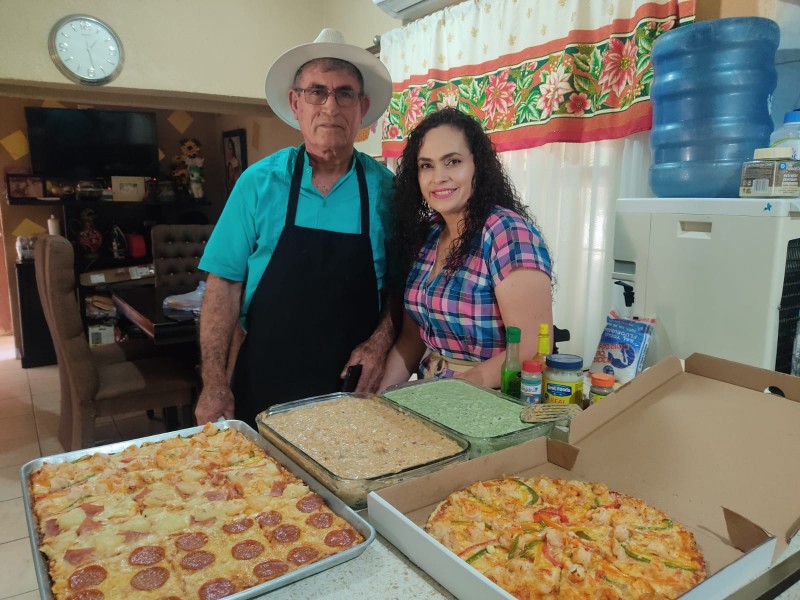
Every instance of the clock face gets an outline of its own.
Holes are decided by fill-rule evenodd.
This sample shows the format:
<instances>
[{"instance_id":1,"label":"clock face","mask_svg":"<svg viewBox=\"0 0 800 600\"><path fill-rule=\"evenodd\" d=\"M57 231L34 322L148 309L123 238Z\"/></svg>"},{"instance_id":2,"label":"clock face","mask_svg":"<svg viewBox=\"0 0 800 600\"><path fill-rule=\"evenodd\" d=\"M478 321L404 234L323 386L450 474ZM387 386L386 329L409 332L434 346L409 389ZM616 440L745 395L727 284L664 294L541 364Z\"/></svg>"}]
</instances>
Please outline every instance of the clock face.
<instances>
[{"instance_id":1,"label":"clock face","mask_svg":"<svg viewBox=\"0 0 800 600\"><path fill-rule=\"evenodd\" d=\"M120 40L109 26L94 17L78 15L70 15L56 23L50 33L49 44L51 58L62 73L74 82L89 85L101 85L112 81L120 72L123 61L123 48Z\"/></svg>"}]
</instances>

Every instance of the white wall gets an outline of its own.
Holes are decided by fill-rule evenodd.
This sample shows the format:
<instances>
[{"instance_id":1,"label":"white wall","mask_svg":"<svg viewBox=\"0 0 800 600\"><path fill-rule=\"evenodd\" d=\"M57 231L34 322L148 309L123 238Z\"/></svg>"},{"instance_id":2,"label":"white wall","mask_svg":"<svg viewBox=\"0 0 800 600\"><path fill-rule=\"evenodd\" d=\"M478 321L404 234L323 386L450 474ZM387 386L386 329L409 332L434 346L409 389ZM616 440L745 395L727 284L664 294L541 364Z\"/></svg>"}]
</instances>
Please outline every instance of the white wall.
<instances>
[{"instance_id":1,"label":"white wall","mask_svg":"<svg viewBox=\"0 0 800 600\"><path fill-rule=\"evenodd\" d=\"M326 27L337 29L343 33L347 42L366 48L372 46L374 36L379 35L402 25L401 21L390 17L375 6L372 0L325 0L326 9L324 20Z\"/></svg>"},{"instance_id":2,"label":"white wall","mask_svg":"<svg viewBox=\"0 0 800 600\"><path fill-rule=\"evenodd\" d=\"M796 49L800 48L800 0L778 0L775 12L775 20L781 25L781 36L780 49Z\"/></svg>"},{"instance_id":3,"label":"white wall","mask_svg":"<svg viewBox=\"0 0 800 600\"><path fill-rule=\"evenodd\" d=\"M341 29L348 40L364 47L372 45L372 37L399 24L373 5L371 0L178 0L0 0L0 81L0 94L27 92L45 87L68 95L81 94L96 101L101 97L140 96L142 105L156 97L196 98L220 102L263 104L263 84L268 67L280 53L298 44L313 40L324 26ZM122 72L116 80L100 88L88 88L70 83L54 66L48 52L48 38L51 27L61 18L72 13L85 13L106 21L121 37L125 53L125 62Z\"/></svg>"},{"instance_id":4,"label":"white wall","mask_svg":"<svg viewBox=\"0 0 800 600\"><path fill-rule=\"evenodd\" d=\"M776 19L781 29L781 39L776 58L776 67L778 74L778 83L773 97L772 114L774 125L776 129L782 125L785 113L800 107L800 0L781 0L776 6Z\"/></svg>"}]
</instances>

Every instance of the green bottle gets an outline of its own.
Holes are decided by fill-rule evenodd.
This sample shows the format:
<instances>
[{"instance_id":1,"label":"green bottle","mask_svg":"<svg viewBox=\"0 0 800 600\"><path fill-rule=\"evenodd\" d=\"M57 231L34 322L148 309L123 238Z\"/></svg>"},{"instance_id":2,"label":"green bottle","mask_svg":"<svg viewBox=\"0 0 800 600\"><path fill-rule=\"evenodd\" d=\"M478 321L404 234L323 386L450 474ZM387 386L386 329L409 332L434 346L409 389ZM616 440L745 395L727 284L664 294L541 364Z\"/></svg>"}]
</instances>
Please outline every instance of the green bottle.
<instances>
[{"instance_id":1,"label":"green bottle","mask_svg":"<svg viewBox=\"0 0 800 600\"><path fill-rule=\"evenodd\" d=\"M521 374L522 368L519 352L519 345L521 337L521 330L517 327L510 326L506 328L506 344L505 359L501 369L501 392L517 399L520 397Z\"/></svg>"}]
</instances>

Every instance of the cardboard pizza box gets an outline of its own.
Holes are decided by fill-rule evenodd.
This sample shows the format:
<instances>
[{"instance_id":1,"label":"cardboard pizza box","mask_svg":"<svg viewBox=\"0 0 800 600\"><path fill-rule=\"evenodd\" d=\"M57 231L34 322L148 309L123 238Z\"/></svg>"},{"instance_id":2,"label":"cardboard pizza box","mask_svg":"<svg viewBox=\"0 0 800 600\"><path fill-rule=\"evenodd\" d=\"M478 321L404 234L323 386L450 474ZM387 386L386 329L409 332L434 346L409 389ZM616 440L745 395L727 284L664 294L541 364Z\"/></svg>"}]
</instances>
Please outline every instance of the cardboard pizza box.
<instances>
[{"instance_id":1,"label":"cardboard pizza box","mask_svg":"<svg viewBox=\"0 0 800 600\"><path fill-rule=\"evenodd\" d=\"M574 419L570 428L569 443L540 438L369 494L369 519L382 535L461 600L512 597L426 534L421 528L435 506L449 494L476 481L512 475L532 476L540 474L552 477L602 482L612 489L639 498L665 511L693 533L707 563L708 579L682 597L694 599L723 598L768 569L796 531L800 509L795 493L800 476L800 438L797 434L800 412L800 378L697 354L686 359L684 368L676 357L665 359ZM768 388L786 396L763 393Z\"/></svg>"}]
</instances>

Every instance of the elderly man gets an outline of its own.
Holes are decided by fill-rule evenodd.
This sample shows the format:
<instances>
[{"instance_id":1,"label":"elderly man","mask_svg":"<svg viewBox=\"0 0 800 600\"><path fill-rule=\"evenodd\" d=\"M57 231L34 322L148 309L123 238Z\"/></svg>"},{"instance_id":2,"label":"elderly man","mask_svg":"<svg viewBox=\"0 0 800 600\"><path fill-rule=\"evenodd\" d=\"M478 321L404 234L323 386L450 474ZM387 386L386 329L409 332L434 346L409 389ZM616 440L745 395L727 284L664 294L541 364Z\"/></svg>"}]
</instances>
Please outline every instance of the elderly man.
<instances>
[{"instance_id":1,"label":"elderly man","mask_svg":"<svg viewBox=\"0 0 800 600\"><path fill-rule=\"evenodd\" d=\"M266 77L266 98L276 115L303 134L304 145L280 150L249 167L238 179L204 252L199 268L209 272L200 322L203 387L195 412L198 423L233 417L254 424L256 414L273 404L340 390L346 367L363 365L357 391L374 391L383 372L385 357L394 339L394 329L384 305L381 313L381 293L386 275L386 240L393 197L391 172L368 156L353 149L358 130L375 122L387 107L391 94L391 80L385 65L365 50L346 44L338 31L324 29L314 42L291 49L275 60ZM228 357L238 320L248 333L239 351L230 385L226 373Z\"/></svg>"}]
</instances>

